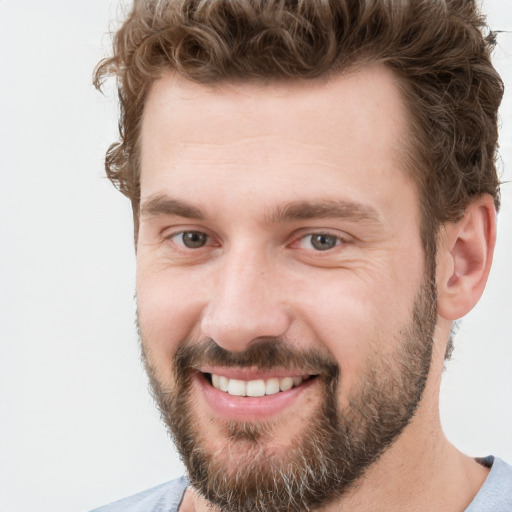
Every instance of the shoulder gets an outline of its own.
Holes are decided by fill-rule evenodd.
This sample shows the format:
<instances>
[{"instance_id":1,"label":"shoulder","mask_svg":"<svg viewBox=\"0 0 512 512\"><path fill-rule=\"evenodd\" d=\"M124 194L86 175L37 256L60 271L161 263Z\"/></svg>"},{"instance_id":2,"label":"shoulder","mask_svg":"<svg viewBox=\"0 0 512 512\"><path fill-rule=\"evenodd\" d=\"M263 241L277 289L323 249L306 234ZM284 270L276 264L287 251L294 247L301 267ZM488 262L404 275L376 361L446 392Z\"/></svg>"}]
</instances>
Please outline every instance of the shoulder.
<instances>
[{"instance_id":1,"label":"shoulder","mask_svg":"<svg viewBox=\"0 0 512 512\"><path fill-rule=\"evenodd\" d=\"M129 497L120 500L96 509L90 512L177 512L184 493L188 483L185 477L173 480Z\"/></svg>"},{"instance_id":2,"label":"shoulder","mask_svg":"<svg viewBox=\"0 0 512 512\"><path fill-rule=\"evenodd\" d=\"M482 461L486 465L492 465L488 476L479 492L466 510L465 512L499 512L512 511L512 466L497 457L488 457Z\"/></svg>"}]
</instances>

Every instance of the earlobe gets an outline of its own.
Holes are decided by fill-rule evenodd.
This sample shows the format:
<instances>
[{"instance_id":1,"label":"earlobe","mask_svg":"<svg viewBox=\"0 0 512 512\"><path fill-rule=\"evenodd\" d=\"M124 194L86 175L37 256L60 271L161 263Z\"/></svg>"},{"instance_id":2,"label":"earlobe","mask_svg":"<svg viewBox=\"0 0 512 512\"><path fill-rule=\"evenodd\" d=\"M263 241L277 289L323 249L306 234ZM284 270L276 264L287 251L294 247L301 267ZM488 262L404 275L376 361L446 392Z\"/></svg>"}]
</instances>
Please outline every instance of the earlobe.
<instances>
[{"instance_id":1,"label":"earlobe","mask_svg":"<svg viewBox=\"0 0 512 512\"><path fill-rule=\"evenodd\" d=\"M477 200L469 204L462 219L458 222L445 225L438 243L437 272L438 300L438 312L441 317L451 321L460 318L469 312L476 304L482 295L490 270L496 238L496 211L492 197L486 194Z\"/></svg>"}]
</instances>

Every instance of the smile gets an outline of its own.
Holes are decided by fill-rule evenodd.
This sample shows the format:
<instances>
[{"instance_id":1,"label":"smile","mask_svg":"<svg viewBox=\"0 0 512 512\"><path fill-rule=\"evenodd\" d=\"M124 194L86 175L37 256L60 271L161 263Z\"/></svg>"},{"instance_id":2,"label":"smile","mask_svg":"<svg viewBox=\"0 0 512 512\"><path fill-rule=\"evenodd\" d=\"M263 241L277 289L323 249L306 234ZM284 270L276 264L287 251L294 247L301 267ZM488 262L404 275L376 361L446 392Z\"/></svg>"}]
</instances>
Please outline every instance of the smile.
<instances>
[{"instance_id":1,"label":"smile","mask_svg":"<svg viewBox=\"0 0 512 512\"><path fill-rule=\"evenodd\" d=\"M224 376L215 374L210 374L211 385L216 389L225 392L230 395L235 396L259 397L272 395L289 390L302 384L308 377L291 377L248 380L243 380L228 378Z\"/></svg>"},{"instance_id":2,"label":"smile","mask_svg":"<svg viewBox=\"0 0 512 512\"><path fill-rule=\"evenodd\" d=\"M239 421L256 421L265 420L282 413L286 409L298 403L319 381L319 375L311 375L285 370L258 370L254 368L225 368L203 367L193 373L195 385L211 411L217 418Z\"/></svg>"}]
</instances>

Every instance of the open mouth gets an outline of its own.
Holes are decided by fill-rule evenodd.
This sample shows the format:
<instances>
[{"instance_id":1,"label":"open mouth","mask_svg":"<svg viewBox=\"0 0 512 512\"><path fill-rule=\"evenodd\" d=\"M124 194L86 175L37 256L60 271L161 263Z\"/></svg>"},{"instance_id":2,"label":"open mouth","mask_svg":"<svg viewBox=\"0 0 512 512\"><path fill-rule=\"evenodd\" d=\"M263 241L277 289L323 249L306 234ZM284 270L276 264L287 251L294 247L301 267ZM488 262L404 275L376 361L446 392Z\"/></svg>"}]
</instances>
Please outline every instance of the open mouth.
<instances>
[{"instance_id":1,"label":"open mouth","mask_svg":"<svg viewBox=\"0 0 512 512\"><path fill-rule=\"evenodd\" d=\"M212 373L202 373L207 381L216 389L233 396L248 397L259 397L271 395L286 391L299 386L305 381L316 377L316 375L309 375L297 377L288 376L280 378L275 377L266 379L246 380L242 380L230 378Z\"/></svg>"}]
</instances>

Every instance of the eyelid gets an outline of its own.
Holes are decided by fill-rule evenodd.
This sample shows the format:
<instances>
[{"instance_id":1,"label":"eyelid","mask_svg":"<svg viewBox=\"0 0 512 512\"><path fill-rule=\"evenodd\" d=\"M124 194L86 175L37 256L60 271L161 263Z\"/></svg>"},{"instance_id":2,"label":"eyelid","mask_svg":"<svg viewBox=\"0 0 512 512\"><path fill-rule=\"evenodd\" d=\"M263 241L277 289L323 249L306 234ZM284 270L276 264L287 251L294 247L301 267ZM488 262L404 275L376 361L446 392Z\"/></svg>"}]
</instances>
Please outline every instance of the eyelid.
<instances>
[{"instance_id":1,"label":"eyelid","mask_svg":"<svg viewBox=\"0 0 512 512\"><path fill-rule=\"evenodd\" d=\"M207 234L205 235L210 236L209 230L203 227L191 225L183 224L179 224L175 225L168 225L160 230L160 236L165 239L168 239L179 234L186 232L197 232Z\"/></svg>"}]
</instances>

